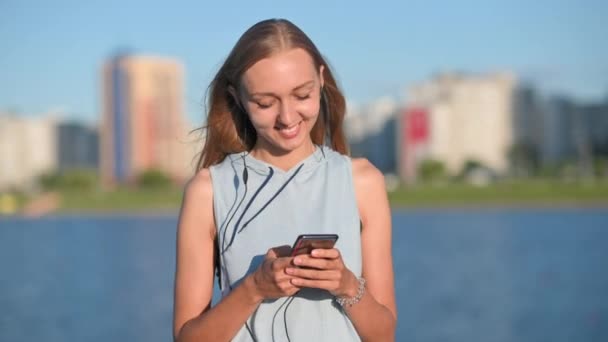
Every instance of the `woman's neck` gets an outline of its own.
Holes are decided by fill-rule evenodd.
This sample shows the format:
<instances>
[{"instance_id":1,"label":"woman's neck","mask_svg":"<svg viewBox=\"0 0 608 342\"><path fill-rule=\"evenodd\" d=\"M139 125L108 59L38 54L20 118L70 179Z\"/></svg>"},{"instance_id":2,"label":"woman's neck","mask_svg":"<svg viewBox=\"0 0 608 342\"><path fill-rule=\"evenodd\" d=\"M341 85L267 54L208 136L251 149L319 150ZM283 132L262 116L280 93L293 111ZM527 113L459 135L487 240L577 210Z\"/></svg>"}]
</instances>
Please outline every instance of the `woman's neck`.
<instances>
[{"instance_id":1,"label":"woman's neck","mask_svg":"<svg viewBox=\"0 0 608 342\"><path fill-rule=\"evenodd\" d=\"M291 151L284 152L276 151L276 149L271 149L261 146L256 145L250 152L250 155L259 160L263 161L283 170L284 171L290 170L294 166L312 154L315 150L315 145L309 140L296 149Z\"/></svg>"}]
</instances>

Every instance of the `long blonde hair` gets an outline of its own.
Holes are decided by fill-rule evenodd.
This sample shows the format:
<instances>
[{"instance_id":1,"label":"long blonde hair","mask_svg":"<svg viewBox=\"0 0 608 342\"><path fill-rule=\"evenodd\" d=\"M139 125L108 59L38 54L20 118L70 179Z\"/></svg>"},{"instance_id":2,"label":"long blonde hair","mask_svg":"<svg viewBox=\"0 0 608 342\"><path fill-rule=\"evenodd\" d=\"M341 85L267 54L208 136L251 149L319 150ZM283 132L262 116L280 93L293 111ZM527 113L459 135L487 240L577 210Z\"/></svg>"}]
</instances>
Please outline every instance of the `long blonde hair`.
<instances>
[{"instance_id":1,"label":"long blonde hair","mask_svg":"<svg viewBox=\"0 0 608 342\"><path fill-rule=\"evenodd\" d=\"M303 31L286 19L270 19L256 23L241 36L210 84L209 89L207 124L201 128L205 137L205 142L197 164L197 171L220 162L229 154L252 150L257 138L256 132L243 108L239 105L236 93L242 77L246 70L260 60L287 49L300 48L304 50L310 55L317 70L323 65L324 86L321 91L320 115L310 133L314 144L322 145L328 142L333 149L343 154L348 154L348 148L342 125L345 113L345 100L326 62L314 44Z\"/></svg>"}]
</instances>

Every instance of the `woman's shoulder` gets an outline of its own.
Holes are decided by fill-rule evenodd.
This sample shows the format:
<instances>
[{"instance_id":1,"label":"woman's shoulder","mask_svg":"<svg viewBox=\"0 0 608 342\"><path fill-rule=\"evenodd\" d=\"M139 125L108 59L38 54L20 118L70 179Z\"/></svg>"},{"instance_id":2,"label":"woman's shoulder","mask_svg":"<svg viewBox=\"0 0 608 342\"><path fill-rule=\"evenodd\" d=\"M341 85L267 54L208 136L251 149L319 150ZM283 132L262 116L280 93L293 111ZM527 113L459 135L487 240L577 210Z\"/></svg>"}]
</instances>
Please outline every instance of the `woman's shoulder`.
<instances>
[{"instance_id":1,"label":"woman's shoulder","mask_svg":"<svg viewBox=\"0 0 608 342\"><path fill-rule=\"evenodd\" d=\"M381 171L377 168L368 160L364 158L352 158L353 180L355 190L355 194L360 216L364 225L364 227L371 217L376 217L388 212L387 209L389 207L384 177Z\"/></svg>"},{"instance_id":2,"label":"woman's shoulder","mask_svg":"<svg viewBox=\"0 0 608 342\"><path fill-rule=\"evenodd\" d=\"M384 177L381 171L372 164L368 159L364 158L351 158L352 167L353 173L353 178L355 183L355 187L364 190L370 190L370 188L375 188L379 187L384 189Z\"/></svg>"},{"instance_id":3,"label":"woman's shoulder","mask_svg":"<svg viewBox=\"0 0 608 342\"><path fill-rule=\"evenodd\" d=\"M182 204L178 226L181 233L186 235L195 234L198 236L201 232L207 232L211 240L215 235L215 227L213 217L213 190L211 176L209 169L205 168L196 172L186 183L184 189Z\"/></svg>"},{"instance_id":4,"label":"woman's shoulder","mask_svg":"<svg viewBox=\"0 0 608 342\"><path fill-rule=\"evenodd\" d=\"M329 160L342 165L348 165L348 167L352 173L353 180L356 190L365 191L378 187L384 190L384 177L381 171L376 167L366 158L353 158L345 154L340 153L327 147L325 150Z\"/></svg>"},{"instance_id":5,"label":"woman's shoulder","mask_svg":"<svg viewBox=\"0 0 608 342\"><path fill-rule=\"evenodd\" d=\"M202 168L193 175L186 184L184 192L185 200L187 200L191 198L197 201L212 201L214 197L218 196L223 185L232 182L232 177L234 173L234 163L240 159L233 157L238 154L232 154L226 156L223 160L208 167Z\"/></svg>"},{"instance_id":6,"label":"woman's shoulder","mask_svg":"<svg viewBox=\"0 0 608 342\"><path fill-rule=\"evenodd\" d=\"M209 168L203 168L196 172L186 183L184 192L184 196L186 201L191 199L196 201L205 200L211 199L213 195L213 188L212 183L211 172Z\"/></svg>"}]
</instances>

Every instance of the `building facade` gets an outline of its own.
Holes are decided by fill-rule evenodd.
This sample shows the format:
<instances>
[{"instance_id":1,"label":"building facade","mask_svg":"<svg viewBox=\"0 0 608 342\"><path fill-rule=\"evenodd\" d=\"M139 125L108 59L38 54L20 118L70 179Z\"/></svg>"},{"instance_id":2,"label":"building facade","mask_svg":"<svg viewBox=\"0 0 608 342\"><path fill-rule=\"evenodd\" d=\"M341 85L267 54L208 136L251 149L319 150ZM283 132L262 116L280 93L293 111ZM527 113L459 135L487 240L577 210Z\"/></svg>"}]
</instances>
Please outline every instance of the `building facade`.
<instances>
[{"instance_id":1,"label":"building facade","mask_svg":"<svg viewBox=\"0 0 608 342\"><path fill-rule=\"evenodd\" d=\"M475 161L497 173L505 173L509 167L508 152L514 141L513 128L513 98L516 82L514 76L508 72L484 75L444 74L411 87L408 92L404 111L400 119L400 163L400 173L406 181L411 181L415 174L416 165L426 158L441 161L450 175L459 173L468 161ZM407 129L408 123L425 126L424 135L420 129ZM407 137L408 132L418 132L422 135L413 139ZM415 140L416 148L407 145ZM416 116L415 121L410 115Z\"/></svg>"},{"instance_id":2,"label":"building facade","mask_svg":"<svg viewBox=\"0 0 608 342\"><path fill-rule=\"evenodd\" d=\"M80 169L97 170L99 165L99 152L98 133L97 129L77 122L60 122L57 126L58 167L60 171L75 169Z\"/></svg>"},{"instance_id":3,"label":"building facade","mask_svg":"<svg viewBox=\"0 0 608 342\"><path fill-rule=\"evenodd\" d=\"M382 172L386 174L391 173L396 173L396 131L397 133L396 123L397 103L391 98L386 97L379 99L368 105L354 109L350 108L345 120L345 130L349 143L351 156L356 157L363 157L368 159L372 163Z\"/></svg>"},{"instance_id":4,"label":"building facade","mask_svg":"<svg viewBox=\"0 0 608 342\"><path fill-rule=\"evenodd\" d=\"M43 118L22 116L8 113L0 113L0 166L0 191L16 190L29 190L36 187L40 176L54 172L57 168L57 147L56 124L55 119L47 117Z\"/></svg>"},{"instance_id":5,"label":"building facade","mask_svg":"<svg viewBox=\"0 0 608 342\"><path fill-rule=\"evenodd\" d=\"M102 181L106 184L133 183L142 172L152 169L160 170L177 182L185 180L192 172L186 144L186 124L183 116L184 80L184 68L178 61L166 58L127 55L113 57L103 67L102 76L103 110L100 134L100 170Z\"/></svg>"}]
</instances>

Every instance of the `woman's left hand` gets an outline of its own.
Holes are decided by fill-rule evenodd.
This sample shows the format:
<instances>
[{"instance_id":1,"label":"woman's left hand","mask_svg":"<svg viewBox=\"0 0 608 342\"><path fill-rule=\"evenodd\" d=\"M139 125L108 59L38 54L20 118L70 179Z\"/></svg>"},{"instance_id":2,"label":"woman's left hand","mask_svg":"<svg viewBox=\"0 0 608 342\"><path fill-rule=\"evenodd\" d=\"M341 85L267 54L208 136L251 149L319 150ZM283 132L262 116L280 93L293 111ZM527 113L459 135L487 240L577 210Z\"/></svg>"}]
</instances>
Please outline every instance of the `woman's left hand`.
<instances>
[{"instance_id":1,"label":"woman's left hand","mask_svg":"<svg viewBox=\"0 0 608 342\"><path fill-rule=\"evenodd\" d=\"M332 295L340 297L353 297L357 294L358 286L358 282L356 276L345 266L340 253L338 249L315 249L309 254L300 255L294 258L293 263L298 267L290 267L286 268L286 273L296 277L291 280L292 284L299 287L319 288L329 291Z\"/></svg>"}]
</instances>

